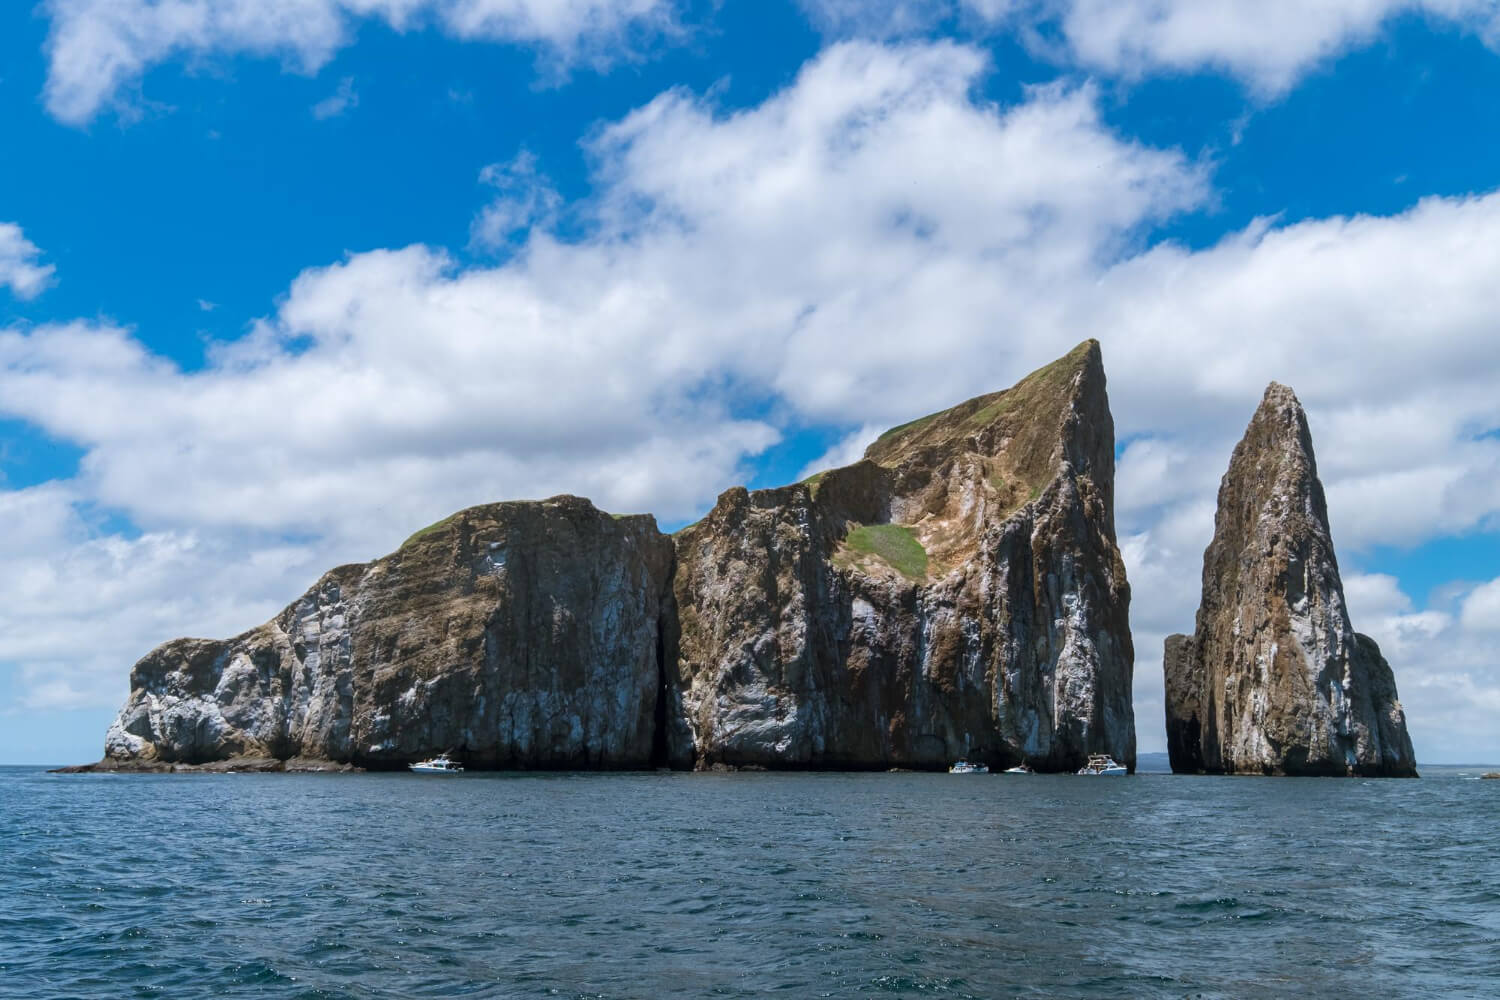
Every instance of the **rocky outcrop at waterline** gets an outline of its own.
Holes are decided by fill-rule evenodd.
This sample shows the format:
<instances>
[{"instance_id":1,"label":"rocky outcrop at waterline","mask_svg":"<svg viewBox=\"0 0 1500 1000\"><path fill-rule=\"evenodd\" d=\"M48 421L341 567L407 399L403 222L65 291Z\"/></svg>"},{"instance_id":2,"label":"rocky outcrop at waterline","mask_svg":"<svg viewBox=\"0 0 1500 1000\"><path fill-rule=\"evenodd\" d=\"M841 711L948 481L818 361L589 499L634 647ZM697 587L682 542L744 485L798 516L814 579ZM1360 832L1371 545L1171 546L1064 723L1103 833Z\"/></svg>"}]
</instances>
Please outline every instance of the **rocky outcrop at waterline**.
<instances>
[{"instance_id":1,"label":"rocky outcrop at waterline","mask_svg":"<svg viewBox=\"0 0 1500 1000\"><path fill-rule=\"evenodd\" d=\"M473 768L635 768L640 767L937 768L963 755L999 766L1025 760L1041 770L1071 770L1094 751L1134 763L1129 592L1113 526L1113 430L1098 343L1091 341L1014 386L897 428L873 444L861 462L776 490L730 489L702 521L668 538L648 515L615 518L574 497L473 507L421 532L389 557L333 570L271 622L229 640L176 639L152 651L132 670L131 694L106 739L106 766L118 769L216 765L229 761L391 767L445 749Z\"/></svg>"},{"instance_id":2,"label":"rocky outcrop at waterline","mask_svg":"<svg viewBox=\"0 0 1500 1000\"><path fill-rule=\"evenodd\" d=\"M226 758L317 758L368 767L397 766L445 748L459 748L474 766L632 768L663 762L656 736L663 668L660 636L671 613L672 546L649 515L614 518L580 498L560 497L537 503L503 503L467 509L409 539L398 551L372 563L337 567L271 622L227 641L179 639L152 650L132 671L130 698L106 736L107 759L197 764Z\"/></svg>"},{"instance_id":3,"label":"rocky outcrop at waterline","mask_svg":"<svg viewBox=\"0 0 1500 1000\"><path fill-rule=\"evenodd\" d=\"M1202 599L1193 636L1175 635L1166 639L1164 664L1168 743L1172 771L1237 774L1415 776L1415 760L1391 669L1373 639L1354 632L1349 621L1306 416L1291 389L1272 383L1236 450L1220 487L1214 537L1204 556Z\"/></svg>"}]
</instances>

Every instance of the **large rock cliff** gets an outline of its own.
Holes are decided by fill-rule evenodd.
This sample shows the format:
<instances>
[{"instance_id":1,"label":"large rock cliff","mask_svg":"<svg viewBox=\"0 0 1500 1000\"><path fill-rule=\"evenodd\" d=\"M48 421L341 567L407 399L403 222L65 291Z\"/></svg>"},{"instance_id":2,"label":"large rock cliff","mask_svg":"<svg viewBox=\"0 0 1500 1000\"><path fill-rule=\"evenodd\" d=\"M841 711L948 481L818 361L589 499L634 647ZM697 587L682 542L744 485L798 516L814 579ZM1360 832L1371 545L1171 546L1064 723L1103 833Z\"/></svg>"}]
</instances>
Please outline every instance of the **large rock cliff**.
<instances>
[{"instance_id":1,"label":"large rock cliff","mask_svg":"<svg viewBox=\"0 0 1500 1000\"><path fill-rule=\"evenodd\" d=\"M1098 344L1091 341L1015 386L897 428L872 445L863 461L778 490L729 490L703 520L668 539L648 516L613 519L577 497L472 508L420 533L390 557L334 570L273 621L233 639L169 641L135 665L130 697L107 737L105 766L150 767L261 761L395 767L437 750L452 750L471 767L601 767L756 765L771 767L940 768L962 754L1000 765L1025 759L1041 769L1075 768L1088 752L1107 752L1134 766L1129 593L1112 526L1113 432Z\"/></svg>"},{"instance_id":2,"label":"large rock cliff","mask_svg":"<svg viewBox=\"0 0 1500 1000\"><path fill-rule=\"evenodd\" d=\"M503 503L467 509L415 535L396 552L373 563L336 568L272 621L228 641L177 639L153 650L132 669L130 698L106 737L106 757L145 764L202 763L226 758L327 760L372 767L395 766L450 747L478 767L642 767L665 759L657 736L663 669L660 637L671 606L672 546L649 515L613 518L578 497L559 497L536 503Z\"/></svg>"},{"instance_id":3,"label":"large rock cliff","mask_svg":"<svg viewBox=\"0 0 1500 1000\"><path fill-rule=\"evenodd\" d=\"M1107 752L1134 767L1135 743L1131 691L1133 654L1128 624L1129 589L1113 532L1113 431L1098 343L1091 341L1007 391L977 398L886 433L859 462L777 490L728 490L702 521L678 534L675 590L682 623L678 669L686 732L697 760L771 766L938 768L961 754L1006 766L1023 759L1047 771L1077 767L1090 752Z\"/></svg>"},{"instance_id":4,"label":"large rock cliff","mask_svg":"<svg viewBox=\"0 0 1500 1000\"><path fill-rule=\"evenodd\" d=\"M1415 776L1415 761L1391 669L1372 639L1354 632L1349 621L1306 416L1291 389L1272 383L1236 450L1220 488L1214 537L1204 556L1202 600L1194 636L1175 635L1167 638L1164 662L1169 753L1173 772L1395 776Z\"/></svg>"}]
</instances>

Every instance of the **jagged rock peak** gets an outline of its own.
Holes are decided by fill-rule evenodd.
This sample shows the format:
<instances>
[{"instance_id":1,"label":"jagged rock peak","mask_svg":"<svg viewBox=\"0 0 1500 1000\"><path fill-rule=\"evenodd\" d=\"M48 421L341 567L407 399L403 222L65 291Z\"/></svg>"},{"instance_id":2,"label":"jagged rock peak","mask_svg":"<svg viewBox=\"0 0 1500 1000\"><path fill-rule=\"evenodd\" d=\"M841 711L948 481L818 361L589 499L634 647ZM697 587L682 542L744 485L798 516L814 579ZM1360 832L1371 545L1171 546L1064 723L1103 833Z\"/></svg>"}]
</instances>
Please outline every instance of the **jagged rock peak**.
<instances>
[{"instance_id":1,"label":"jagged rock peak","mask_svg":"<svg viewBox=\"0 0 1500 1000\"><path fill-rule=\"evenodd\" d=\"M699 762L777 766L940 767L965 754L999 765L1025 760L1044 770L1076 768L1089 752L1107 752L1133 766L1135 738L1130 696L1133 654L1128 627L1128 588L1113 529L1113 434L1099 344L1091 340L1004 391L991 393L894 428L872 444L861 461L776 490L728 490L704 520L678 534L675 590L681 623L679 668L686 732Z\"/></svg>"},{"instance_id":2,"label":"jagged rock peak","mask_svg":"<svg viewBox=\"0 0 1500 1000\"><path fill-rule=\"evenodd\" d=\"M1063 462L1069 462L1077 473L1093 475L1113 496L1113 426L1108 404L1101 348L1098 340L1088 339L1059 359L1027 376L1011 388L980 396L889 430L867 448L864 458L886 467L937 461L957 453L1005 454L1013 473L1030 485L1043 485L1054 477Z\"/></svg>"},{"instance_id":3,"label":"jagged rock peak","mask_svg":"<svg viewBox=\"0 0 1500 1000\"><path fill-rule=\"evenodd\" d=\"M1194 634L1168 637L1164 657L1168 743L1174 772L1415 776L1415 760L1391 670L1372 639L1354 632L1349 620L1306 414L1291 388L1274 382L1267 389L1221 481L1213 539L1205 552L1201 600Z\"/></svg>"}]
</instances>

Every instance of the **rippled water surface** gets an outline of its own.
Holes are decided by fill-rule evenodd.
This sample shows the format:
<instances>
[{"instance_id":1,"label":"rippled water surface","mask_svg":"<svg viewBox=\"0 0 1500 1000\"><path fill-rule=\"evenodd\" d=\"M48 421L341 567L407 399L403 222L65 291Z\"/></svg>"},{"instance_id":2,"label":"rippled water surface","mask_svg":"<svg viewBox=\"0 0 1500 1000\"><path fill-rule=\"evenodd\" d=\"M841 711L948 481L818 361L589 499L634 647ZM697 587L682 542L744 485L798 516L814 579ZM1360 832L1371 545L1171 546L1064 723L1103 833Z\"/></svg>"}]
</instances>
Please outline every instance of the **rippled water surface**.
<instances>
[{"instance_id":1,"label":"rippled water surface","mask_svg":"<svg viewBox=\"0 0 1500 1000\"><path fill-rule=\"evenodd\" d=\"M377 775L66 776L0 768L0 997L670 997L674 996L1275 997L1500 997L1500 782L1466 780L1454 769L1413 781L1194 778L1144 774L1125 779L901 774Z\"/></svg>"}]
</instances>

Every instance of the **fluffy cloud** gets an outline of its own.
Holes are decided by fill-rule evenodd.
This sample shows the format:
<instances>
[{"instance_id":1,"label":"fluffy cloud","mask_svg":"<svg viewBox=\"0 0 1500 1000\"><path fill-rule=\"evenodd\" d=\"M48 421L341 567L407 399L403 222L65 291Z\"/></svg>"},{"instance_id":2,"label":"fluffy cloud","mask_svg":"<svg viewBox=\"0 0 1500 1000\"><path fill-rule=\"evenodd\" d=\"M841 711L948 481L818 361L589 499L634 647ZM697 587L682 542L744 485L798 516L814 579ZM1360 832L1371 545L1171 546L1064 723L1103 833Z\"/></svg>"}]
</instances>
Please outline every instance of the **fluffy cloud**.
<instances>
[{"instance_id":1,"label":"fluffy cloud","mask_svg":"<svg viewBox=\"0 0 1500 1000\"><path fill-rule=\"evenodd\" d=\"M1160 639L1191 626L1218 478L1267 381L1293 384L1309 408L1342 551L1484 527L1500 513L1500 447L1493 317L1500 314L1500 195L1425 201L1398 215L1255 225L1203 251L1145 242L1152 224L1210 201L1206 171L1177 152L1126 141L1103 124L1089 87L1042 86L1007 108L974 97L986 60L967 46L840 44L825 51L785 90L756 107L726 114L702 97L676 89L590 135L596 193L565 241L534 211L501 215L513 252L498 264L462 268L441 250L418 246L363 254L304 273L252 336L216 349L206 370L183 373L123 329L87 322L0 333L0 410L85 448L75 500L123 512L148 533L137 540L90 533L68 544L86 580L97 545L192 544L202 558L175 563L174 592L189 603L248 593L238 628L262 619L270 591L289 601L327 560L369 557L460 505L511 496L583 492L610 508L690 518L786 428L819 425L848 435L826 460L843 461L875 430L1007 384L1091 335L1102 339L1120 441L1119 523L1134 590L1142 746L1160 745ZM1442 650L1478 648L1463 614L1391 606L1398 627L1355 621L1386 643L1414 719L1452 689L1500 698L1500 679L1476 666L1454 679ZM0 633L37 651L68 624L13 617L0 599ZM527 199L537 175L518 162L492 172L503 197ZM180 621L220 621L211 602L175 609ZM1452 739L1487 737L1472 714L1457 714ZM273 554L299 538L295 586ZM1423 626L1449 644L1401 640ZM150 566L154 549L128 548Z\"/></svg>"},{"instance_id":2,"label":"fluffy cloud","mask_svg":"<svg viewBox=\"0 0 1500 1000\"><path fill-rule=\"evenodd\" d=\"M1393 577L1383 574L1355 575L1345 579L1349 608L1356 629L1373 636L1392 665L1419 758L1471 763L1495 759L1494 720L1500 709L1500 661L1494 654L1494 629L1500 629L1500 579L1475 588L1465 587L1434 599L1437 606L1417 610Z\"/></svg>"},{"instance_id":3,"label":"fluffy cloud","mask_svg":"<svg viewBox=\"0 0 1500 1000\"><path fill-rule=\"evenodd\" d=\"M40 249L25 237L21 227L13 223L0 223L0 286L8 287L13 295L22 299L34 298L52 282L55 269L53 265L41 265L36 262L41 254Z\"/></svg>"},{"instance_id":4,"label":"fluffy cloud","mask_svg":"<svg viewBox=\"0 0 1500 1000\"><path fill-rule=\"evenodd\" d=\"M1500 577L1472 590L1462 604L1461 620L1464 626L1475 631L1491 633L1500 632Z\"/></svg>"},{"instance_id":5,"label":"fluffy cloud","mask_svg":"<svg viewBox=\"0 0 1500 1000\"><path fill-rule=\"evenodd\" d=\"M50 113L66 123L85 124L111 103L119 107L122 92L128 95L150 67L178 56L198 57L238 53L280 57L296 72L313 73L349 42L360 18L377 18L399 32L432 24L456 39L536 45L563 65L578 61L607 62L628 48L632 40L673 29L675 0L47 0L43 7L52 21L47 47L50 68L43 98Z\"/></svg>"},{"instance_id":6,"label":"fluffy cloud","mask_svg":"<svg viewBox=\"0 0 1500 1000\"><path fill-rule=\"evenodd\" d=\"M276 539L203 535L193 531L166 531L130 536L99 531L90 521L86 498L71 484L51 484L0 493L0 519L7 527L0 539L0 557L7 570L0 578L0 664L9 664L20 680L20 703L4 707L38 711L119 704L128 688L128 663L153 645L178 634L228 635L272 614L327 566L323 560L336 554L326 546L288 544Z\"/></svg>"},{"instance_id":7,"label":"fluffy cloud","mask_svg":"<svg viewBox=\"0 0 1500 1000\"><path fill-rule=\"evenodd\" d=\"M1311 68L1352 47L1370 41L1387 21L1400 14L1421 14L1480 33L1492 45L1500 44L1500 12L1490 0L1279 0L1062 0L1060 7L1061 28L1074 57L1088 68L1132 77L1149 73L1215 69L1230 72L1268 96L1283 92Z\"/></svg>"},{"instance_id":8,"label":"fluffy cloud","mask_svg":"<svg viewBox=\"0 0 1500 1000\"><path fill-rule=\"evenodd\" d=\"M1500 10L1492 0L1140 0L880 0L799 0L813 25L828 35L885 38L920 34L953 17L984 30L1016 31L1039 54L1098 73L1128 78L1205 70L1222 71L1245 82L1262 97L1274 97L1291 88L1302 76L1344 52L1373 41L1390 21L1402 15L1416 15L1478 35L1493 48L1500 48Z\"/></svg>"}]
</instances>

